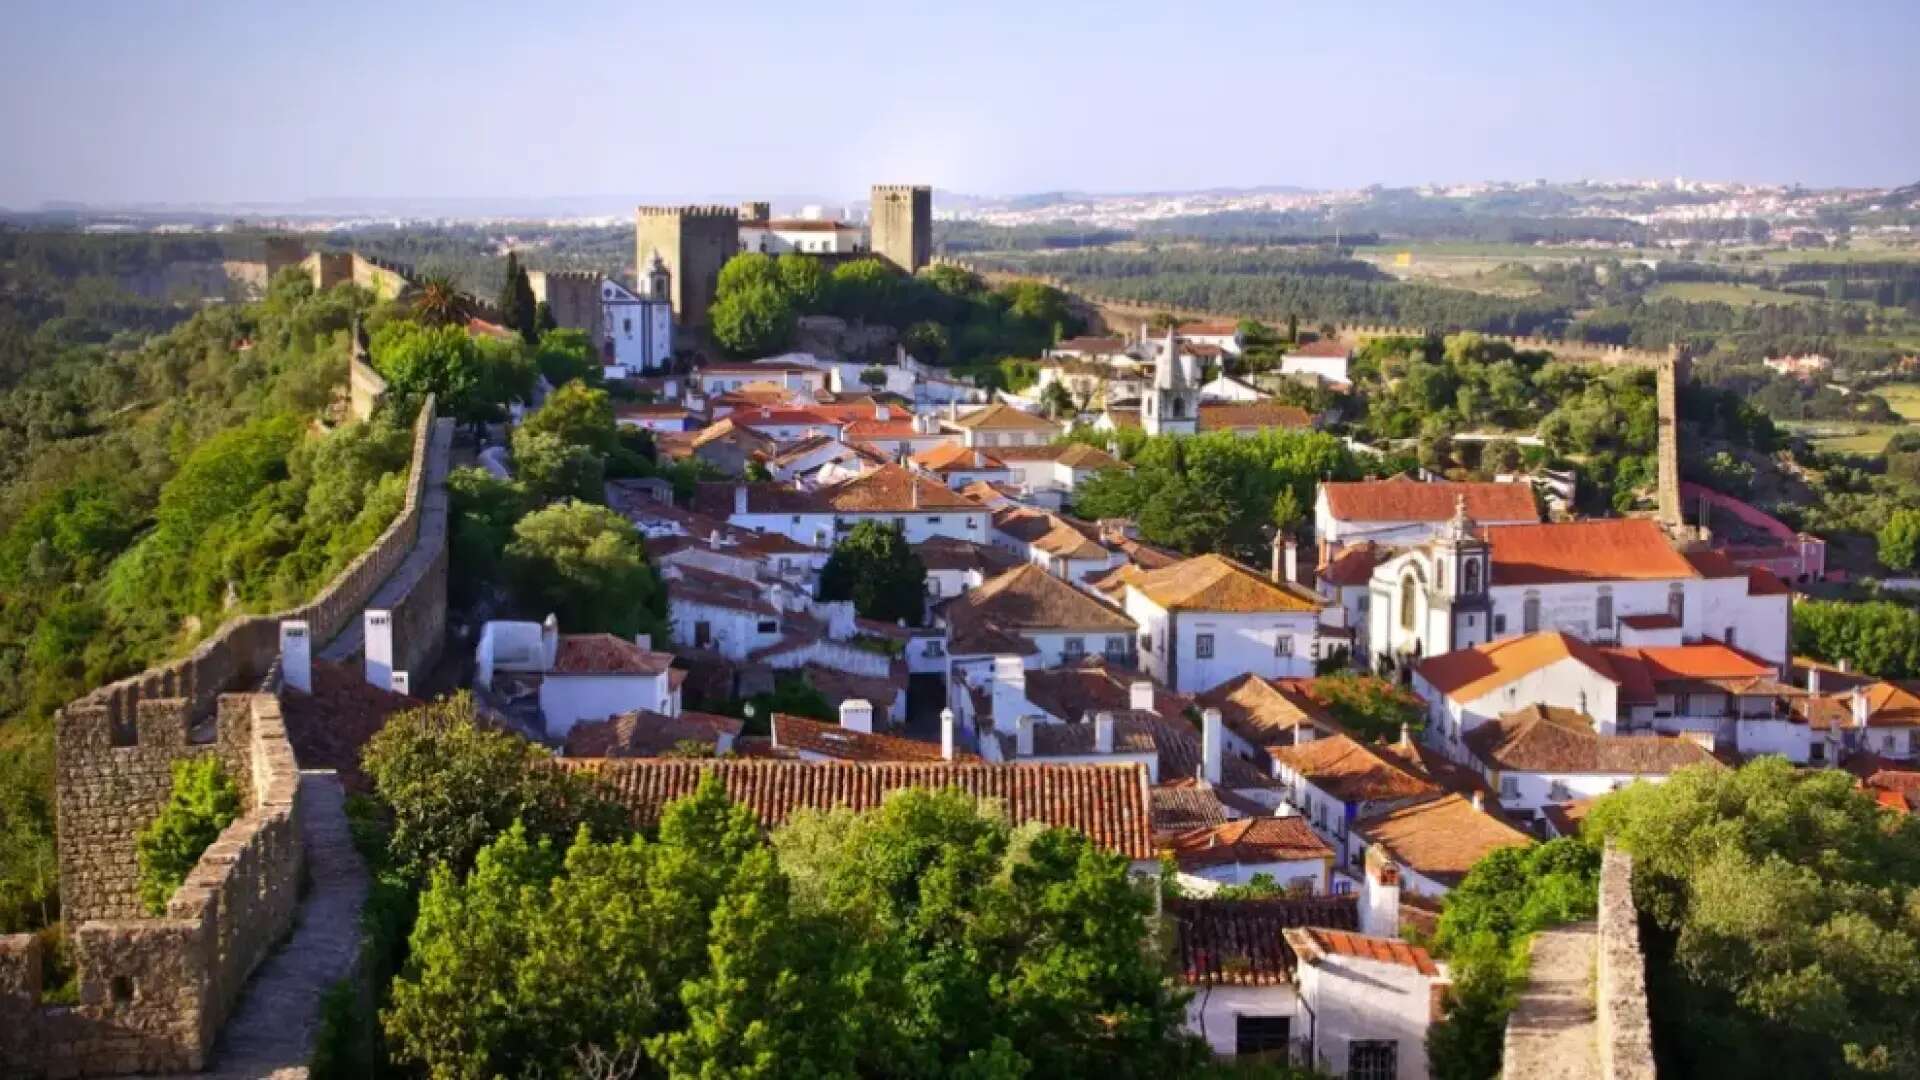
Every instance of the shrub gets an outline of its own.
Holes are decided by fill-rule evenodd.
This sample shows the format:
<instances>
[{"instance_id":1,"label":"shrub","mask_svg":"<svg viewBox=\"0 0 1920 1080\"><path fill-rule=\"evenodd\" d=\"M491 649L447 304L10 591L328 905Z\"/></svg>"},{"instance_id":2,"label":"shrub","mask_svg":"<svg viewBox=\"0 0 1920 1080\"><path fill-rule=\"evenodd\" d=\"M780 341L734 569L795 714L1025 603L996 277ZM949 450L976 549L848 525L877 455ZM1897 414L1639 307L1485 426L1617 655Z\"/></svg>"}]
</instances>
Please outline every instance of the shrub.
<instances>
[{"instance_id":1,"label":"shrub","mask_svg":"<svg viewBox=\"0 0 1920 1080\"><path fill-rule=\"evenodd\" d=\"M168 902L203 853L241 812L241 793L214 756L203 756L172 763L172 792L160 815L135 839L139 866L139 895L144 908L155 917L165 913Z\"/></svg>"}]
</instances>

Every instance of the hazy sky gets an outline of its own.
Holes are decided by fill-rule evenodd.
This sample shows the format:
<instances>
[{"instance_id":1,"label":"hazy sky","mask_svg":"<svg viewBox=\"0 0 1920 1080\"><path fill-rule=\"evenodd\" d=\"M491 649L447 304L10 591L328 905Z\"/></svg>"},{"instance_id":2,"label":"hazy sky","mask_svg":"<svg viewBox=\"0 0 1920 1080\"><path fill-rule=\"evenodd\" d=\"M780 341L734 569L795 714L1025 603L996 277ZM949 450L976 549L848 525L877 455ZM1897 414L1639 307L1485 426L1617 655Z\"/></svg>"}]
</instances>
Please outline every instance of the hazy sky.
<instances>
[{"instance_id":1,"label":"hazy sky","mask_svg":"<svg viewBox=\"0 0 1920 1080\"><path fill-rule=\"evenodd\" d=\"M1920 0L1720 3L1539 0L1505 3L1111 1L1080 6L1038 0L931 3L667 2L516 4L263 0L241 3L0 0L0 205L27 208L46 200L243 202L335 197L814 194L850 198L874 181L920 181L963 192L1112 191L1276 184L1328 187L1485 179L1674 176L1873 186L1920 181Z\"/></svg>"}]
</instances>

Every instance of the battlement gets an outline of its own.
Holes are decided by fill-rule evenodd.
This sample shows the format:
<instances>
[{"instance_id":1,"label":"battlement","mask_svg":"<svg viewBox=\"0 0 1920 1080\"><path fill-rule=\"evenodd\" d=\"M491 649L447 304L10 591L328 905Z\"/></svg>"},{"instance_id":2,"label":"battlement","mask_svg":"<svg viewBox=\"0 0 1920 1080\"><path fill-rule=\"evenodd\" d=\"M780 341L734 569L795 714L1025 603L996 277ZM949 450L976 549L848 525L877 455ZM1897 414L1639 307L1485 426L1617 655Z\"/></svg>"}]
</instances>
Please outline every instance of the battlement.
<instances>
[{"instance_id":1,"label":"battlement","mask_svg":"<svg viewBox=\"0 0 1920 1080\"><path fill-rule=\"evenodd\" d=\"M638 217L697 219L723 219L731 223L738 222L738 208L709 204L707 205L661 206L638 206L636 212Z\"/></svg>"},{"instance_id":2,"label":"battlement","mask_svg":"<svg viewBox=\"0 0 1920 1080\"><path fill-rule=\"evenodd\" d=\"M907 194L926 193L930 195L932 191L931 185L902 184L873 184L872 192L884 194Z\"/></svg>"},{"instance_id":3,"label":"battlement","mask_svg":"<svg viewBox=\"0 0 1920 1080\"><path fill-rule=\"evenodd\" d=\"M597 271L589 270L567 269L563 270L530 270L529 274L542 274L548 282L579 282L597 284L605 275Z\"/></svg>"}]
</instances>

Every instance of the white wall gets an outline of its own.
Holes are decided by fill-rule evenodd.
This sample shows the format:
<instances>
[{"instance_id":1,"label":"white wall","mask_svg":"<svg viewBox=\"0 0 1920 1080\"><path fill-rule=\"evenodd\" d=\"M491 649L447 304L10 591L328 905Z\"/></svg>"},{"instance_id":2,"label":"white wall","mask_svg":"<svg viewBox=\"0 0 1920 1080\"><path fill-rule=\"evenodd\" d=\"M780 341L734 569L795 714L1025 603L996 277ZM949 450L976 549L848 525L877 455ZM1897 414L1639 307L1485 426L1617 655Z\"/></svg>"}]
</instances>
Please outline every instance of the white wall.
<instances>
[{"instance_id":1,"label":"white wall","mask_svg":"<svg viewBox=\"0 0 1920 1080\"><path fill-rule=\"evenodd\" d=\"M1316 895L1326 893L1329 887L1330 859L1301 860L1236 863L1198 867L1182 872L1182 876L1193 876L1224 885L1246 884L1259 874L1266 874L1283 886L1288 886L1301 879L1309 879L1312 883L1312 890Z\"/></svg>"},{"instance_id":2,"label":"white wall","mask_svg":"<svg viewBox=\"0 0 1920 1080\"><path fill-rule=\"evenodd\" d=\"M1301 963L1298 973L1299 995L1314 1018L1313 1041L1318 1065L1335 1076L1347 1075L1349 1042L1356 1040L1389 1039L1398 1043L1397 1080L1425 1080L1428 1075L1425 1042L1431 1013L1430 980L1411 967L1341 955L1327 955L1314 964Z\"/></svg>"},{"instance_id":3,"label":"white wall","mask_svg":"<svg viewBox=\"0 0 1920 1080\"><path fill-rule=\"evenodd\" d=\"M860 521L871 519L887 524L900 520L904 523L907 542L911 544L922 542L935 536L946 536L981 543L987 543L989 512L984 507L974 510L953 509L934 512L824 514L820 513L782 514L753 513L728 515L730 524L764 533L778 533L806 545L830 548L841 534Z\"/></svg>"},{"instance_id":4,"label":"white wall","mask_svg":"<svg viewBox=\"0 0 1920 1080\"><path fill-rule=\"evenodd\" d=\"M1282 357L1282 374L1312 374L1327 380L1344 383L1349 381L1348 359L1344 357L1301 356L1296 354L1287 354Z\"/></svg>"},{"instance_id":5,"label":"white wall","mask_svg":"<svg viewBox=\"0 0 1920 1080\"><path fill-rule=\"evenodd\" d=\"M1292 985L1281 984L1273 986L1228 986L1196 987L1187 1007L1187 1025L1189 1030L1202 1037L1217 1056L1233 1056L1236 1051L1236 1018L1240 1015L1264 1017L1287 1016L1292 1018L1290 1039L1305 1039L1307 1019L1299 1015L1298 997Z\"/></svg>"},{"instance_id":6,"label":"white wall","mask_svg":"<svg viewBox=\"0 0 1920 1080\"><path fill-rule=\"evenodd\" d=\"M1567 657L1517 678L1483 696L1465 701L1452 701L1415 672L1414 692L1430 703L1430 720L1424 739L1456 761L1467 762L1471 757L1461 739L1483 723L1535 703L1585 711L1591 718L1606 720L1617 716L1618 686L1575 658Z\"/></svg>"},{"instance_id":7,"label":"white wall","mask_svg":"<svg viewBox=\"0 0 1920 1080\"><path fill-rule=\"evenodd\" d=\"M624 712L645 709L671 716L679 714L678 697L669 691L667 674L655 676L621 675L563 675L547 674L540 685L539 699L547 736L552 739L564 738L574 724L584 720L601 720Z\"/></svg>"},{"instance_id":8,"label":"white wall","mask_svg":"<svg viewBox=\"0 0 1920 1080\"><path fill-rule=\"evenodd\" d=\"M1125 594L1125 610L1152 638L1152 650L1145 660L1150 675L1166 682L1168 647L1178 650L1170 689L1183 694L1201 693L1243 673L1252 673L1264 678L1312 676L1313 672L1313 643L1318 622L1318 612L1216 613L1181 611L1175 620L1137 589L1129 585ZM1213 635L1212 658L1200 658L1197 644L1202 634ZM1283 637L1291 642L1289 655L1278 654L1276 642ZM1175 628L1178 641L1165 641L1170 620Z\"/></svg>"},{"instance_id":9,"label":"white wall","mask_svg":"<svg viewBox=\"0 0 1920 1080\"><path fill-rule=\"evenodd\" d=\"M1069 630L1021 631L1019 635L1032 642L1039 651L1037 656L1029 657L1026 666L1034 668L1052 668L1074 663L1088 656L1105 655L1108 637L1130 642L1131 636L1126 630L1099 631ZM1070 655L1067 644L1074 639L1081 643L1082 652Z\"/></svg>"},{"instance_id":10,"label":"white wall","mask_svg":"<svg viewBox=\"0 0 1920 1080\"><path fill-rule=\"evenodd\" d=\"M753 651L777 643L781 638L780 621L777 616L676 598L670 595L669 618L671 639L675 645L695 647L697 625L703 621L709 625L710 637L706 646L731 660L742 661ZM761 629L766 624L772 629Z\"/></svg>"}]
</instances>

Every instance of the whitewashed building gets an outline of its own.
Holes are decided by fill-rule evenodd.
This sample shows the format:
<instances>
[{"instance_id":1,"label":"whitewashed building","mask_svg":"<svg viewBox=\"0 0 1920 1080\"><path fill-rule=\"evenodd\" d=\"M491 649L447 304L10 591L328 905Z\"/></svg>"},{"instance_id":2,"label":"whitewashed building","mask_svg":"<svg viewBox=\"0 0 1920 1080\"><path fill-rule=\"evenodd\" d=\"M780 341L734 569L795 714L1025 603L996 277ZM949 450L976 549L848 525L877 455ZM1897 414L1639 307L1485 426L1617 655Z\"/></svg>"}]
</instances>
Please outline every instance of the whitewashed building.
<instances>
[{"instance_id":1,"label":"whitewashed building","mask_svg":"<svg viewBox=\"0 0 1920 1080\"><path fill-rule=\"evenodd\" d=\"M1317 594L1293 582L1269 578L1222 555L1208 554L1127 577L1122 607L1139 626L1139 652L1144 670L1180 693L1199 693L1248 672L1267 678L1312 676L1320 611L1326 604Z\"/></svg>"}]
</instances>

